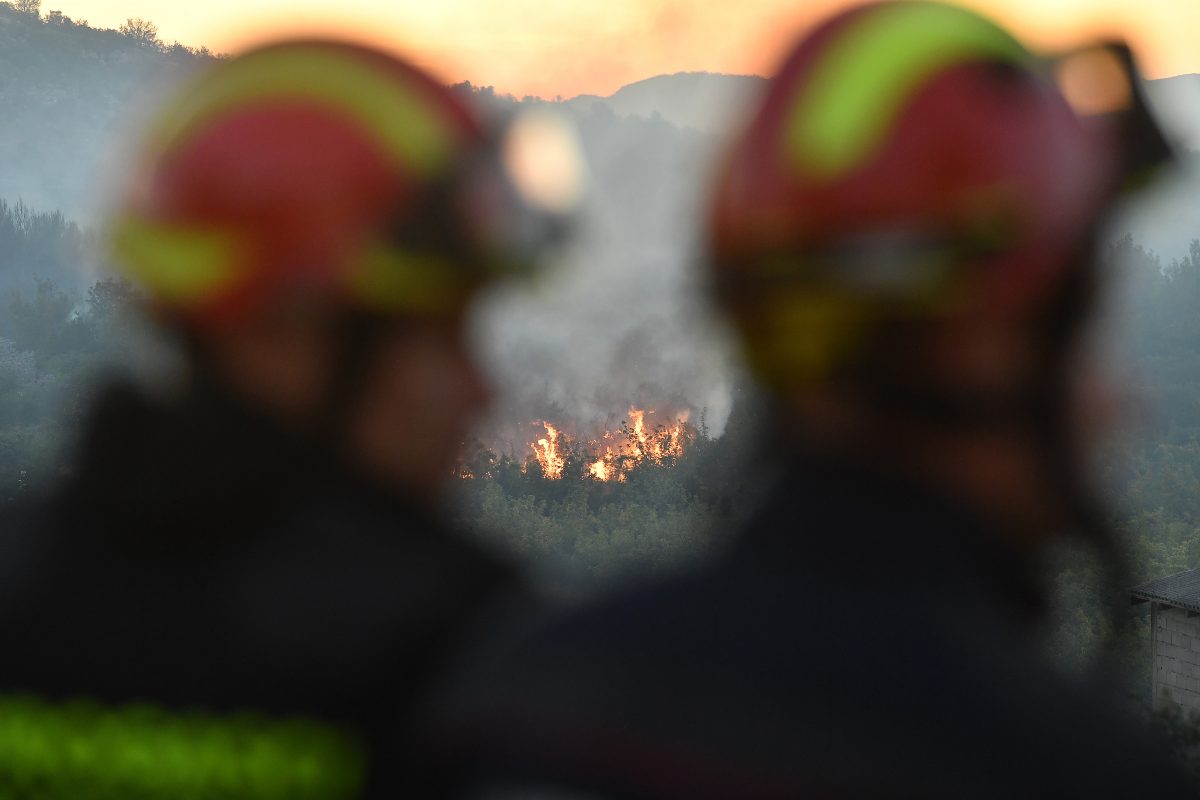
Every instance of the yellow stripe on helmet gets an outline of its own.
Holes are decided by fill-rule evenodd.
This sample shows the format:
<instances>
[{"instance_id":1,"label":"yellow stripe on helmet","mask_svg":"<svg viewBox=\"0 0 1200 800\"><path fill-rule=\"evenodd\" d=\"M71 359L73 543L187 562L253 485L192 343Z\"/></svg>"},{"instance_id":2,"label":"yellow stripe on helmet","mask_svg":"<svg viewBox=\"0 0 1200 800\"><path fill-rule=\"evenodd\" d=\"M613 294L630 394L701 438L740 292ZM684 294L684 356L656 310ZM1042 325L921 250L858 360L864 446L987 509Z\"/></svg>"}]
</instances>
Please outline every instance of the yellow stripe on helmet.
<instances>
[{"instance_id":1,"label":"yellow stripe on helmet","mask_svg":"<svg viewBox=\"0 0 1200 800\"><path fill-rule=\"evenodd\" d=\"M856 167L881 146L886 134L913 93L938 72L958 62L977 60L998 60L1033 66L1035 58L1011 35L975 13L957 7L930 2L905 2L882 5L854 20L827 45L789 113L784 130L786 156L792 166L824 179L833 178Z\"/></svg>"},{"instance_id":2,"label":"yellow stripe on helmet","mask_svg":"<svg viewBox=\"0 0 1200 800\"><path fill-rule=\"evenodd\" d=\"M162 225L128 218L116 224L113 234L113 248L127 275L151 290L154 295L169 303L194 303L199 299L217 294L236 279L237 246L232 236L212 231Z\"/></svg>"},{"instance_id":3,"label":"yellow stripe on helmet","mask_svg":"<svg viewBox=\"0 0 1200 800\"><path fill-rule=\"evenodd\" d=\"M183 139L196 128L220 114L248 104L270 100L294 100L313 101L333 107L353 117L376 135L386 151L403 167L421 177L436 173L451 159L455 132L442 112L424 98L420 86L405 86L401 81L345 53L331 52L316 46L295 46L262 50L218 67L218 79L209 79L196 86L180 110L162 120L152 140L165 149Z\"/></svg>"},{"instance_id":4,"label":"yellow stripe on helmet","mask_svg":"<svg viewBox=\"0 0 1200 800\"><path fill-rule=\"evenodd\" d=\"M439 312L453 306L454 302L465 296L472 284L461 268L444 258L431 254L412 254L387 245L368 248L352 266L347 276L349 292L367 306L382 312Z\"/></svg>"}]
</instances>

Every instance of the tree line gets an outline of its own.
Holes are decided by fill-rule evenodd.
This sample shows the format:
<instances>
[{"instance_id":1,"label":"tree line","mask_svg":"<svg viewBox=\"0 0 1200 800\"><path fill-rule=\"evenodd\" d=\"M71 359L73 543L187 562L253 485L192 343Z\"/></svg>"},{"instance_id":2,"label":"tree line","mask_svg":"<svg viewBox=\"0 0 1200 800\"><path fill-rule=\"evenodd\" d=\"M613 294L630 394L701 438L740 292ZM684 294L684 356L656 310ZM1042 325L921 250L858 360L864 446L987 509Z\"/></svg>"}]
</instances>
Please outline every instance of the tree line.
<instances>
[{"instance_id":1,"label":"tree line","mask_svg":"<svg viewBox=\"0 0 1200 800\"><path fill-rule=\"evenodd\" d=\"M188 55L205 58L215 57L207 47L188 47L176 41L167 46L160 38L157 25L150 20L140 17L131 17L115 29L116 32L139 45L166 53ZM74 20L59 10L49 10L43 16L42 9L42 0L11 0L11 2L0 2L0 7L4 7L30 20L52 25L92 29L87 19Z\"/></svg>"}]
</instances>

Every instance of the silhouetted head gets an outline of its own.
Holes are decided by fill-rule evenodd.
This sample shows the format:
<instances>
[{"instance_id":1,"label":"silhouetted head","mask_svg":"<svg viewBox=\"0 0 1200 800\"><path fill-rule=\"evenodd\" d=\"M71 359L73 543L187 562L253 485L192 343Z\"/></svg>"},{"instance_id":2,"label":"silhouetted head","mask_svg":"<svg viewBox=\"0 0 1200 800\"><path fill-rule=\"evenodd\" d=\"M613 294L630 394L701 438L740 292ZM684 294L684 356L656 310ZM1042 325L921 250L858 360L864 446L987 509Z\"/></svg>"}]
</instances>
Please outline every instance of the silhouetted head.
<instances>
[{"instance_id":1,"label":"silhouetted head","mask_svg":"<svg viewBox=\"0 0 1200 800\"><path fill-rule=\"evenodd\" d=\"M1077 523L1074 483L1080 432L1069 429L1082 410L1077 350L1098 282L1091 255L1099 225L1132 175L1166 159L1166 147L1141 105L1127 49L1103 45L1053 61L1036 56L1002 28L973 12L945 4L918 0L863 5L841 12L804 37L789 55L724 165L713 203L709 243L716 293L743 338L747 360L807 441L933 478L995 511L1023 530L1037 533Z\"/></svg>"},{"instance_id":2,"label":"silhouetted head","mask_svg":"<svg viewBox=\"0 0 1200 800\"><path fill-rule=\"evenodd\" d=\"M141 286L155 317L187 340L197 374L278 417L303 435L319 436L382 478L412 490L428 490L448 477L469 424L486 402L487 390L464 341L465 314L478 289L504 276L529 272L571 189L571 176L545 175L528 167L530 147L562 147L561 132L543 120L518 120L502 131L486 125L450 91L410 64L381 51L343 42L303 40L271 44L215 64L171 100L152 122L113 236L117 259L128 277Z\"/></svg>"}]
</instances>

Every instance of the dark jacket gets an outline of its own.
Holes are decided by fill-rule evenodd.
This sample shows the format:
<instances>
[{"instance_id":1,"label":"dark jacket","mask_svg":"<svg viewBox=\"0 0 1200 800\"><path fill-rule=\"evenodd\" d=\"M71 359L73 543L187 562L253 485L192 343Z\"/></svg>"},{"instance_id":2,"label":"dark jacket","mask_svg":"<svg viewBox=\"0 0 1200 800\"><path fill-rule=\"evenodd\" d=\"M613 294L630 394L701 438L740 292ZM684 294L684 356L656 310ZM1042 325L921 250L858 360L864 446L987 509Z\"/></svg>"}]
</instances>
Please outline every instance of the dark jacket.
<instances>
[{"instance_id":1,"label":"dark jacket","mask_svg":"<svg viewBox=\"0 0 1200 800\"><path fill-rule=\"evenodd\" d=\"M785 474L730 554L703 572L627 591L585 610L537 626L518 644L500 639L475 657L450 699L443 731L451 753L474 752L475 787L566 787L567 796L661 798L1064 798L1161 798L1191 795L1148 732L1114 710L1121 697L1070 681L1045 662L1030 634L1040 606L1029 568L981 519L930 491L833 461L807 459Z\"/></svg>"},{"instance_id":2,"label":"dark jacket","mask_svg":"<svg viewBox=\"0 0 1200 800\"><path fill-rule=\"evenodd\" d=\"M211 392L167 406L151 402L130 387L116 386L103 395L86 427L75 472L45 501L0 517L0 789L10 780L52 781L50 796L68 796L60 780L74 769L90 787L116 780L113 797L181 797L336 796L352 790L361 776L371 797L421 786L427 776L412 716L460 636L492 593L513 586L515 575L495 558L443 528L412 503L339 466L336 458ZM29 717L32 734L58 725L93 755L64 755L65 737L54 734L51 756L5 748L5 718ZM126 760L144 758L157 789L150 790L131 762L114 768L105 748L116 747ZM127 741L110 741L115 728L128 729Z\"/></svg>"}]
</instances>

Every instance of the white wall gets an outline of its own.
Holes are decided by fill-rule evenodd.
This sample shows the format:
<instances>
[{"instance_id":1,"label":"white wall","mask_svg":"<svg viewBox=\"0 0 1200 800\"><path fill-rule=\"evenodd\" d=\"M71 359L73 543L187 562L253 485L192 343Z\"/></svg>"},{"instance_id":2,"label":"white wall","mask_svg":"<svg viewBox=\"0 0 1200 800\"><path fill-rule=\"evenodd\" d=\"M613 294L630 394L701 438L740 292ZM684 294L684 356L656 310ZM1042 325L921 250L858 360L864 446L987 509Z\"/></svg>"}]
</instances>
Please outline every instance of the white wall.
<instances>
[{"instance_id":1,"label":"white wall","mask_svg":"<svg viewBox=\"0 0 1200 800\"><path fill-rule=\"evenodd\" d=\"M1171 703L1187 712L1200 711L1200 616L1189 616L1185 610L1152 604L1152 644L1154 656L1153 689L1155 708L1162 708Z\"/></svg>"}]
</instances>

